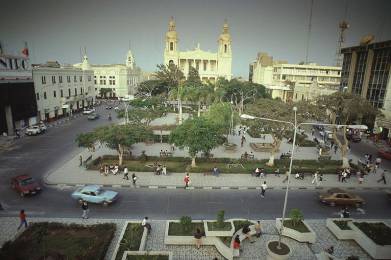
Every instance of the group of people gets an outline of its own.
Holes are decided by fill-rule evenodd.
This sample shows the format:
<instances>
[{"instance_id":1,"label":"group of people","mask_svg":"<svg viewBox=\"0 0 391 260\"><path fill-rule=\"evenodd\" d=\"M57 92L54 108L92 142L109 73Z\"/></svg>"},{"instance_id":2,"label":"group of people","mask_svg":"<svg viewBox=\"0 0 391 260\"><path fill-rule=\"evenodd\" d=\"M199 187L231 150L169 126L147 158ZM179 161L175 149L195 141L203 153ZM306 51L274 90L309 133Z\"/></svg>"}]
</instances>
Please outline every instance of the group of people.
<instances>
[{"instance_id":1,"label":"group of people","mask_svg":"<svg viewBox=\"0 0 391 260\"><path fill-rule=\"evenodd\" d=\"M320 186L323 180L323 174L321 173L318 172L320 171L316 171L313 175L313 178L311 183L314 184L316 184L316 186Z\"/></svg>"},{"instance_id":2,"label":"group of people","mask_svg":"<svg viewBox=\"0 0 391 260\"><path fill-rule=\"evenodd\" d=\"M167 157L172 156L172 152L168 152L167 150L163 151L164 150L160 150L160 157Z\"/></svg>"},{"instance_id":3,"label":"group of people","mask_svg":"<svg viewBox=\"0 0 391 260\"><path fill-rule=\"evenodd\" d=\"M120 173L119 165L117 164L113 165L109 165L105 164L100 167L100 171L101 175L109 176L107 175L109 174L118 175L116 174Z\"/></svg>"},{"instance_id":4,"label":"group of people","mask_svg":"<svg viewBox=\"0 0 391 260\"><path fill-rule=\"evenodd\" d=\"M267 177L266 176L266 170L265 172L264 168L261 168L257 167L254 171L253 176L263 178Z\"/></svg>"},{"instance_id":5,"label":"group of people","mask_svg":"<svg viewBox=\"0 0 391 260\"><path fill-rule=\"evenodd\" d=\"M157 164L156 166L155 173L157 175L167 175L167 169L166 165Z\"/></svg>"}]
</instances>

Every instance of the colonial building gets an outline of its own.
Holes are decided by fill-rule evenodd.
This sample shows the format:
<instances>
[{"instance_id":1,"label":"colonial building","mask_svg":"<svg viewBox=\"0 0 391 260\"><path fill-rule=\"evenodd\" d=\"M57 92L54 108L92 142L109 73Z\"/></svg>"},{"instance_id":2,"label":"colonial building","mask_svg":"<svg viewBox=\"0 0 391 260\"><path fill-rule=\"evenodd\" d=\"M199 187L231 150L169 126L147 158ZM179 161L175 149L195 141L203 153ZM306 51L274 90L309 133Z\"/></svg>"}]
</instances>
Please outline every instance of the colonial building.
<instances>
[{"instance_id":1,"label":"colonial building","mask_svg":"<svg viewBox=\"0 0 391 260\"><path fill-rule=\"evenodd\" d=\"M208 80L214 82L219 77L223 77L230 81L232 74L231 69L232 67L232 57L231 38L227 22L224 23L223 30L218 39L218 49L217 53L214 53L201 50L199 44L197 46L194 50L188 51L180 51L179 44L178 45L179 39L176 30L176 26L173 17L171 17L165 39L164 62L167 65L172 63L178 66L182 70L186 77L187 77L190 67L195 67L198 71L201 79L204 81Z\"/></svg>"},{"instance_id":2,"label":"colonial building","mask_svg":"<svg viewBox=\"0 0 391 260\"><path fill-rule=\"evenodd\" d=\"M351 93L357 94L371 102L373 106L380 109L386 117L376 119L379 132L383 138L391 138L391 63L391 40L387 41L374 43L363 43L358 46L354 46L342 49L343 59L341 87Z\"/></svg>"},{"instance_id":3,"label":"colonial building","mask_svg":"<svg viewBox=\"0 0 391 260\"><path fill-rule=\"evenodd\" d=\"M131 51L130 49L127 54L126 59L124 64L104 64L100 65L96 64L89 64L86 54L82 63L75 64L74 67L80 68L84 66L94 71L94 81L95 91L97 95L104 93L108 97L125 97L129 95L134 95L138 86L143 80L143 74L140 68L135 65L135 61Z\"/></svg>"},{"instance_id":4,"label":"colonial building","mask_svg":"<svg viewBox=\"0 0 391 260\"><path fill-rule=\"evenodd\" d=\"M273 61L273 58L266 53L258 53L257 60L250 64L249 77L249 81L263 85L273 91L278 86L292 86L293 94L293 101L313 99L320 95L327 93L332 93L338 90L340 82L341 72L341 68L332 66L321 66L314 63L304 64L289 64L285 61Z\"/></svg>"},{"instance_id":5,"label":"colonial building","mask_svg":"<svg viewBox=\"0 0 391 260\"><path fill-rule=\"evenodd\" d=\"M40 120L49 121L72 114L74 112L94 104L94 100L96 95L93 81L94 73L88 66L88 61L85 55L82 68L77 68L70 65L65 65L61 66L58 62L48 62L45 64L35 65L33 68L33 77L35 88L35 97L38 107L38 116Z\"/></svg>"},{"instance_id":6,"label":"colonial building","mask_svg":"<svg viewBox=\"0 0 391 260\"><path fill-rule=\"evenodd\" d=\"M27 47L22 50L23 55L10 55L3 53L0 45L0 134L6 133L8 135L12 135L15 133L15 129L22 128L37 123L37 104L35 98L34 84L32 78L32 73L28 56L28 51Z\"/></svg>"}]
</instances>

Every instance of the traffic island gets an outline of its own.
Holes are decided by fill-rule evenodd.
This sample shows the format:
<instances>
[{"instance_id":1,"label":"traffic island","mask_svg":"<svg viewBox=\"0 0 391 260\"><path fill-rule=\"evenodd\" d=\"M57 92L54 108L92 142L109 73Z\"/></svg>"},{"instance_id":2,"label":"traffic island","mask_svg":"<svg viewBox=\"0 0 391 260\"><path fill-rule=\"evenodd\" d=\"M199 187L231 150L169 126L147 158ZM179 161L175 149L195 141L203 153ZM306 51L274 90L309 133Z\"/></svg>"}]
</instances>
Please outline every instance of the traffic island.
<instances>
[{"instance_id":1,"label":"traffic island","mask_svg":"<svg viewBox=\"0 0 391 260\"><path fill-rule=\"evenodd\" d=\"M354 220L353 219L344 218L346 219L337 218L329 218L327 219L326 220L326 226L338 239L343 240L347 240L354 239L355 233L349 226L348 223Z\"/></svg>"}]
</instances>

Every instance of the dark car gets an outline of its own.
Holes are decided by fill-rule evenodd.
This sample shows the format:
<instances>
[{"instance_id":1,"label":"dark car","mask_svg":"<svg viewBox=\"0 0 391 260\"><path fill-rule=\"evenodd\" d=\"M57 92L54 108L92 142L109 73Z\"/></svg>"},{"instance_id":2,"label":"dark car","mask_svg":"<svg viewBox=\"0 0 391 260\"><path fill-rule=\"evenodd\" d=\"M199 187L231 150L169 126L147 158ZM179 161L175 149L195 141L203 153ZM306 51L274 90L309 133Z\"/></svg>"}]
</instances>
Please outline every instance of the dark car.
<instances>
[{"instance_id":1,"label":"dark car","mask_svg":"<svg viewBox=\"0 0 391 260\"><path fill-rule=\"evenodd\" d=\"M391 160L391 150L378 150L378 156L385 159L390 160Z\"/></svg>"},{"instance_id":2,"label":"dark car","mask_svg":"<svg viewBox=\"0 0 391 260\"><path fill-rule=\"evenodd\" d=\"M333 189L329 189L326 193L321 193L319 196L320 201L323 203L333 206L339 205L340 206L352 206L361 207L365 202L362 198L354 194L350 193L338 188L331 188Z\"/></svg>"},{"instance_id":3,"label":"dark car","mask_svg":"<svg viewBox=\"0 0 391 260\"><path fill-rule=\"evenodd\" d=\"M11 187L17 191L20 195L22 198L26 195L32 195L36 194L42 190L40 186L37 181L32 178L31 176L27 175L18 175L20 176L13 177L11 180Z\"/></svg>"},{"instance_id":4,"label":"dark car","mask_svg":"<svg viewBox=\"0 0 391 260\"><path fill-rule=\"evenodd\" d=\"M349 136L349 134L345 137L347 137L347 139L353 142L359 142L361 141L361 137L359 135L355 134L350 134Z\"/></svg>"}]
</instances>

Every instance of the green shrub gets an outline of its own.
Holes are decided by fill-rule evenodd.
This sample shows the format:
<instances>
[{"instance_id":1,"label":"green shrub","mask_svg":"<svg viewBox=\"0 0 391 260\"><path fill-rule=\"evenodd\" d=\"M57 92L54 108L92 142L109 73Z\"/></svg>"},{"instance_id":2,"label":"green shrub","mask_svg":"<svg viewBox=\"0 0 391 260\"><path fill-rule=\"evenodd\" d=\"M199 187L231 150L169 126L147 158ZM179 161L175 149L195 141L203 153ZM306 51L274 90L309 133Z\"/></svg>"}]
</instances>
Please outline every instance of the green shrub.
<instances>
[{"instance_id":1,"label":"green shrub","mask_svg":"<svg viewBox=\"0 0 391 260\"><path fill-rule=\"evenodd\" d=\"M298 209L295 208L290 211L289 216L291 219L294 226L297 226L304 218L303 214L302 213L299 209Z\"/></svg>"},{"instance_id":2,"label":"green shrub","mask_svg":"<svg viewBox=\"0 0 391 260\"><path fill-rule=\"evenodd\" d=\"M220 210L219 212L218 210L217 217L217 223L218 227L223 227L224 225L225 216L225 212L224 210Z\"/></svg>"},{"instance_id":3,"label":"green shrub","mask_svg":"<svg viewBox=\"0 0 391 260\"><path fill-rule=\"evenodd\" d=\"M191 228L192 220L190 216L182 216L180 219L180 223L184 232L188 232Z\"/></svg>"}]
</instances>

